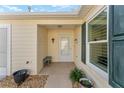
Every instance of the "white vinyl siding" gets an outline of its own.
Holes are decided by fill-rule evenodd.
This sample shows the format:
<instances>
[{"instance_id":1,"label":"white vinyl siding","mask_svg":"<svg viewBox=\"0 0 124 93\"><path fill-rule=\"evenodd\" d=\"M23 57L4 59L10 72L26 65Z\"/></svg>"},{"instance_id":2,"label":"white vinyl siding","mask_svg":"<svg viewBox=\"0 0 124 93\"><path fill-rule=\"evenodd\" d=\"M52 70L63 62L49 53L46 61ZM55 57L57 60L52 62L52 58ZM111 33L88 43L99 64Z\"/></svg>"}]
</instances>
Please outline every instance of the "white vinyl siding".
<instances>
[{"instance_id":1,"label":"white vinyl siding","mask_svg":"<svg viewBox=\"0 0 124 93\"><path fill-rule=\"evenodd\" d=\"M36 67L36 45L37 31L37 27L36 25L22 24L14 24L16 25L12 25L12 72L22 69L27 69L31 70L31 74L34 74L36 70L35 65ZM29 61L29 64L26 64L26 61Z\"/></svg>"}]
</instances>

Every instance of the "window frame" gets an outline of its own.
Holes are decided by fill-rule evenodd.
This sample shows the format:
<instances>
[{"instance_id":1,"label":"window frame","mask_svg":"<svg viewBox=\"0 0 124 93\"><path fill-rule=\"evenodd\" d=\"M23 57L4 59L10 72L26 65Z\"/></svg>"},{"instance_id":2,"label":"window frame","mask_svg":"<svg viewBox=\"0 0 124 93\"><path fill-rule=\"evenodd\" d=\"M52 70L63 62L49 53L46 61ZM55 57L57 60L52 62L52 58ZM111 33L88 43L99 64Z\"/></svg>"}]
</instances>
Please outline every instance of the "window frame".
<instances>
[{"instance_id":1,"label":"window frame","mask_svg":"<svg viewBox=\"0 0 124 93\"><path fill-rule=\"evenodd\" d=\"M93 69L95 70L93 71L95 71L103 77L108 80L109 70L108 72L109 68L109 54L108 39L108 27L109 23L108 25L109 22L108 17L109 19L108 15L109 17L109 11L108 13L109 9L108 6L103 6L102 8L97 11L96 12L96 13L92 15L89 19L88 21L87 19L86 26L86 52L87 50L86 55L86 64ZM107 36L106 40L93 41L89 41L88 38L88 24L101 13L106 9L107 13ZM107 68L107 72L106 72L93 64L90 62L90 44L94 44L92 43L107 43L107 55L108 61Z\"/></svg>"}]
</instances>

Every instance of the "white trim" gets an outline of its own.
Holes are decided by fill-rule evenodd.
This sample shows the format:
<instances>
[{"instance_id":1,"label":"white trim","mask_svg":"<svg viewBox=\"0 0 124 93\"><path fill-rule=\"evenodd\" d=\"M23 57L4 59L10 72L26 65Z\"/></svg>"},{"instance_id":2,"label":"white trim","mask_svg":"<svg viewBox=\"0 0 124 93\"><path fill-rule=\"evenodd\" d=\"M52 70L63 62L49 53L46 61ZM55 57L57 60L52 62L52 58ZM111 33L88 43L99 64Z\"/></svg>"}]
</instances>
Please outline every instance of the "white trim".
<instances>
[{"instance_id":1,"label":"white trim","mask_svg":"<svg viewBox=\"0 0 124 93\"><path fill-rule=\"evenodd\" d=\"M106 6L103 7L94 14L95 15L89 16L91 17L87 20L87 24L88 23L91 21L97 16L104 10L108 7Z\"/></svg>"},{"instance_id":2,"label":"white trim","mask_svg":"<svg viewBox=\"0 0 124 93\"><path fill-rule=\"evenodd\" d=\"M105 7L107 8L107 42L108 40L107 45L107 51L108 63L107 69L108 75L109 77L109 6Z\"/></svg>"},{"instance_id":3,"label":"white trim","mask_svg":"<svg viewBox=\"0 0 124 93\"><path fill-rule=\"evenodd\" d=\"M7 75L10 75L11 73L11 56L12 58L11 51L11 25L9 23L7 26L8 29L7 38L8 36L7 40L8 38L7 42L8 40L7 45L7 60L8 58L7 65Z\"/></svg>"},{"instance_id":4,"label":"white trim","mask_svg":"<svg viewBox=\"0 0 124 93\"><path fill-rule=\"evenodd\" d=\"M89 62L86 64L93 69L94 69L95 73L96 72L105 79L108 80L108 73L107 73L96 66Z\"/></svg>"},{"instance_id":5,"label":"white trim","mask_svg":"<svg viewBox=\"0 0 124 93\"><path fill-rule=\"evenodd\" d=\"M97 41L91 41L89 42L90 44L95 43L106 43L108 41L106 40L101 40Z\"/></svg>"},{"instance_id":6,"label":"white trim","mask_svg":"<svg viewBox=\"0 0 124 93\"><path fill-rule=\"evenodd\" d=\"M95 70L94 71L96 71L98 74L101 75L103 78L105 78L106 80L108 80L108 73L100 69L101 69L91 63L90 63L90 60L89 60L90 58L89 56L90 54L89 54L90 52L89 52L90 50L89 50L89 46L91 43L105 43L106 42L107 44L109 43L107 43L108 42L108 13L107 13L107 40L100 40L100 41L91 41L90 42L88 41L88 25L90 21L92 21L95 17L98 16L101 12L104 11L107 7L106 6L100 9L100 10L87 21L87 23L86 23L86 50L87 52L86 52L86 63L90 67ZM108 11L107 11L108 12ZM108 68L107 68L108 69ZM108 71L108 70L107 71Z\"/></svg>"},{"instance_id":7,"label":"white trim","mask_svg":"<svg viewBox=\"0 0 124 93\"><path fill-rule=\"evenodd\" d=\"M88 23L86 23L86 64L90 63L89 62L89 49L88 36Z\"/></svg>"},{"instance_id":8,"label":"white trim","mask_svg":"<svg viewBox=\"0 0 124 93\"><path fill-rule=\"evenodd\" d=\"M69 12L71 13L65 12L55 12L51 13L43 12L20 12L8 13L9 12L4 13L0 13L0 15L14 15L25 16L23 15L28 16L26 15L30 16L28 15L35 16L40 16L45 15L45 16L49 15L47 16L52 15L78 15L78 14L77 10L76 12Z\"/></svg>"}]
</instances>

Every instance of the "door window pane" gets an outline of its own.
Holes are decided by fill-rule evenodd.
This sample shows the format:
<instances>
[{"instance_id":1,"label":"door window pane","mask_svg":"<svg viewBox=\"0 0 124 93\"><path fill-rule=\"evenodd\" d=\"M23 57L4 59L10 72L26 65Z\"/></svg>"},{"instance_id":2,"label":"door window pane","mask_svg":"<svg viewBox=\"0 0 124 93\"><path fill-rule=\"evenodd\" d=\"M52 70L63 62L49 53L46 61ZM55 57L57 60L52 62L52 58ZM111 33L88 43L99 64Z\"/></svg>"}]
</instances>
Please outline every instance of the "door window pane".
<instances>
[{"instance_id":1,"label":"door window pane","mask_svg":"<svg viewBox=\"0 0 124 93\"><path fill-rule=\"evenodd\" d=\"M61 38L61 55L69 55L69 46L70 48L69 43L69 38Z\"/></svg>"}]
</instances>

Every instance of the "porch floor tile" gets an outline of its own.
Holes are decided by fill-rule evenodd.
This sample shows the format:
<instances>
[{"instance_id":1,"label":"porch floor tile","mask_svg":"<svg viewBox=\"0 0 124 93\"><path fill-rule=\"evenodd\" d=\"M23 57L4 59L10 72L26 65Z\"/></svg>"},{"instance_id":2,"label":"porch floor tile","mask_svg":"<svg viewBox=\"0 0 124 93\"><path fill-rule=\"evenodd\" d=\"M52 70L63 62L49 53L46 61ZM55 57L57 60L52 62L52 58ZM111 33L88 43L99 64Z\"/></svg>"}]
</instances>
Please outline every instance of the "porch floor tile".
<instances>
[{"instance_id":1,"label":"porch floor tile","mask_svg":"<svg viewBox=\"0 0 124 93\"><path fill-rule=\"evenodd\" d=\"M75 67L75 64L72 62L54 62L48 66L44 67L41 72L40 74L50 75L49 76L47 82L45 86L47 88L72 88L72 84L69 78L70 71Z\"/></svg>"}]
</instances>

